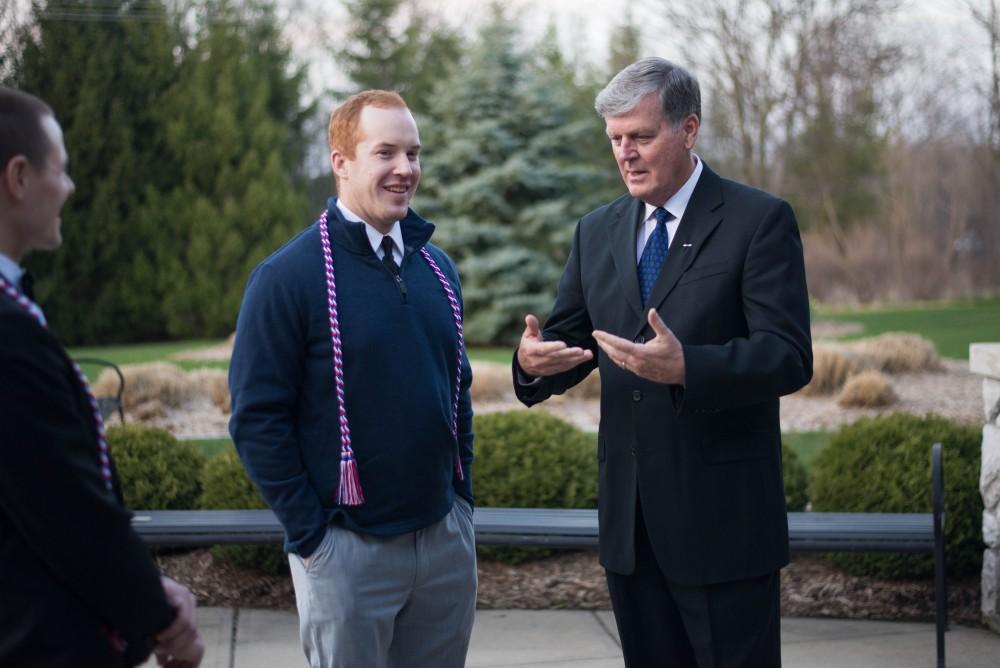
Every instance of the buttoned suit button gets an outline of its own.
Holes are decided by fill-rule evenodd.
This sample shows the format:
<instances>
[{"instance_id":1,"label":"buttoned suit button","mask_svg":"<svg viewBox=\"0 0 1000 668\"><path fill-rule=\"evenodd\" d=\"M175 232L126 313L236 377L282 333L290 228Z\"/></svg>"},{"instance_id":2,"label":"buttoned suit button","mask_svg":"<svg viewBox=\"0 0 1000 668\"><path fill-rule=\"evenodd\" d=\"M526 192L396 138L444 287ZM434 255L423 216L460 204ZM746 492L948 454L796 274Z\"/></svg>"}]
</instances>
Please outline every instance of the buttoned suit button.
<instances>
[{"instance_id":1,"label":"buttoned suit button","mask_svg":"<svg viewBox=\"0 0 1000 668\"><path fill-rule=\"evenodd\" d=\"M645 343L645 337L642 335L638 335L634 340L634 342L638 344L642 344Z\"/></svg>"},{"instance_id":2,"label":"buttoned suit button","mask_svg":"<svg viewBox=\"0 0 1000 668\"><path fill-rule=\"evenodd\" d=\"M641 391L637 390L633 390L632 395L633 401L637 402L641 401L642 397Z\"/></svg>"},{"instance_id":3,"label":"buttoned suit button","mask_svg":"<svg viewBox=\"0 0 1000 668\"><path fill-rule=\"evenodd\" d=\"M637 451L635 447L631 447L633 448L630 448L631 453L633 456L637 454Z\"/></svg>"}]
</instances>

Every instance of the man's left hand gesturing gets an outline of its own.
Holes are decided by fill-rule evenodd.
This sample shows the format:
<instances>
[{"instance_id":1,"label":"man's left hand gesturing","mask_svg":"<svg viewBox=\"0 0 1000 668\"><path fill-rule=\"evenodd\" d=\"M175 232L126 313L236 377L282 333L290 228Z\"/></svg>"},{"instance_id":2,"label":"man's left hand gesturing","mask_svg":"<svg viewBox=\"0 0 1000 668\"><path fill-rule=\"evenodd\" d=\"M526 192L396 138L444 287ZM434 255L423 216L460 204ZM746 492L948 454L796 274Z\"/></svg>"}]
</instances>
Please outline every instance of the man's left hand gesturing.
<instances>
[{"instance_id":1,"label":"man's left hand gesturing","mask_svg":"<svg viewBox=\"0 0 1000 668\"><path fill-rule=\"evenodd\" d=\"M665 324L656 311L651 308L647 315L648 321L655 334L655 338L644 343L636 343L600 330L594 330L593 335L600 347L616 365L641 377L658 383L683 385L685 381L685 366L683 349L679 341Z\"/></svg>"}]
</instances>

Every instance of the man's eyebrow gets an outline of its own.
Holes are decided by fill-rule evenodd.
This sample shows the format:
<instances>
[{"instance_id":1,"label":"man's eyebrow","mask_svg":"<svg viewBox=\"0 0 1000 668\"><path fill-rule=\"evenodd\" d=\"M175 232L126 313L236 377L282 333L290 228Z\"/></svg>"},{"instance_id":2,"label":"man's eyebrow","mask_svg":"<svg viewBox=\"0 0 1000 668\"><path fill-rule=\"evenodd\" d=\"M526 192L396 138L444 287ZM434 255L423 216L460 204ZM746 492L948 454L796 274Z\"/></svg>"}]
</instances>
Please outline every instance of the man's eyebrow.
<instances>
[{"instance_id":1,"label":"man's eyebrow","mask_svg":"<svg viewBox=\"0 0 1000 668\"><path fill-rule=\"evenodd\" d=\"M400 146L391 142L380 142L373 147L374 149L389 148L397 148ZM420 143L414 144L408 147L408 150L417 149L421 149L422 147Z\"/></svg>"}]
</instances>

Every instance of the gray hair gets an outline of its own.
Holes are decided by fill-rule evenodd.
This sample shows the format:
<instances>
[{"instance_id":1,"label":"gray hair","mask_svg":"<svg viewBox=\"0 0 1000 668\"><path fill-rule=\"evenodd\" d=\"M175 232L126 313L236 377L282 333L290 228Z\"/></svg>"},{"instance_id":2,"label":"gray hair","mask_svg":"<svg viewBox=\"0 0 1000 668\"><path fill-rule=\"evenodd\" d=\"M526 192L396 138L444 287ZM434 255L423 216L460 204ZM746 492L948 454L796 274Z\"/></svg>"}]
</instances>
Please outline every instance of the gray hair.
<instances>
[{"instance_id":1,"label":"gray hair","mask_svg":"<svg viewBox=\"0 0 1000 668\"><path fill-rule=\"evenodd\" d=\"M619 72L595 98L595 110L603 118L625 114L635 107L644 96L651 93L657 93L665 116L675 126L692 114L701 119L701 105L699 84L695 76L682 67L658 57L648 57L635 62Z\"/></svg>"}]
</instances>

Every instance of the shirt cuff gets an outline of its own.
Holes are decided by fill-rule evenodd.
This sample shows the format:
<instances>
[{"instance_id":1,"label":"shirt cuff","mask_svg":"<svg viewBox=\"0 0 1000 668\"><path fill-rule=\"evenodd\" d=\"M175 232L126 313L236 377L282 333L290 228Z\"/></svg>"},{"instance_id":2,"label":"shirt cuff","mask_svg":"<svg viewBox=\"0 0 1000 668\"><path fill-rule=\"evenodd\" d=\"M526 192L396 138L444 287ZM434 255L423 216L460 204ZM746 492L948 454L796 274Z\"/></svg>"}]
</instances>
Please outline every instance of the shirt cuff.
<instances>
[{"instance_id":1,"label":"shirt cuff","mask_svg":"<svg viewBox=\"0 0 1000 668\"><path fill-rule=\"evenodd\" d=\"M518 384L522 386L529 387L536 386L540 384L542 380L542 377L536 377L530 376L525 373L518 367L516 370Z\"/></svg>"}]
</instances>

